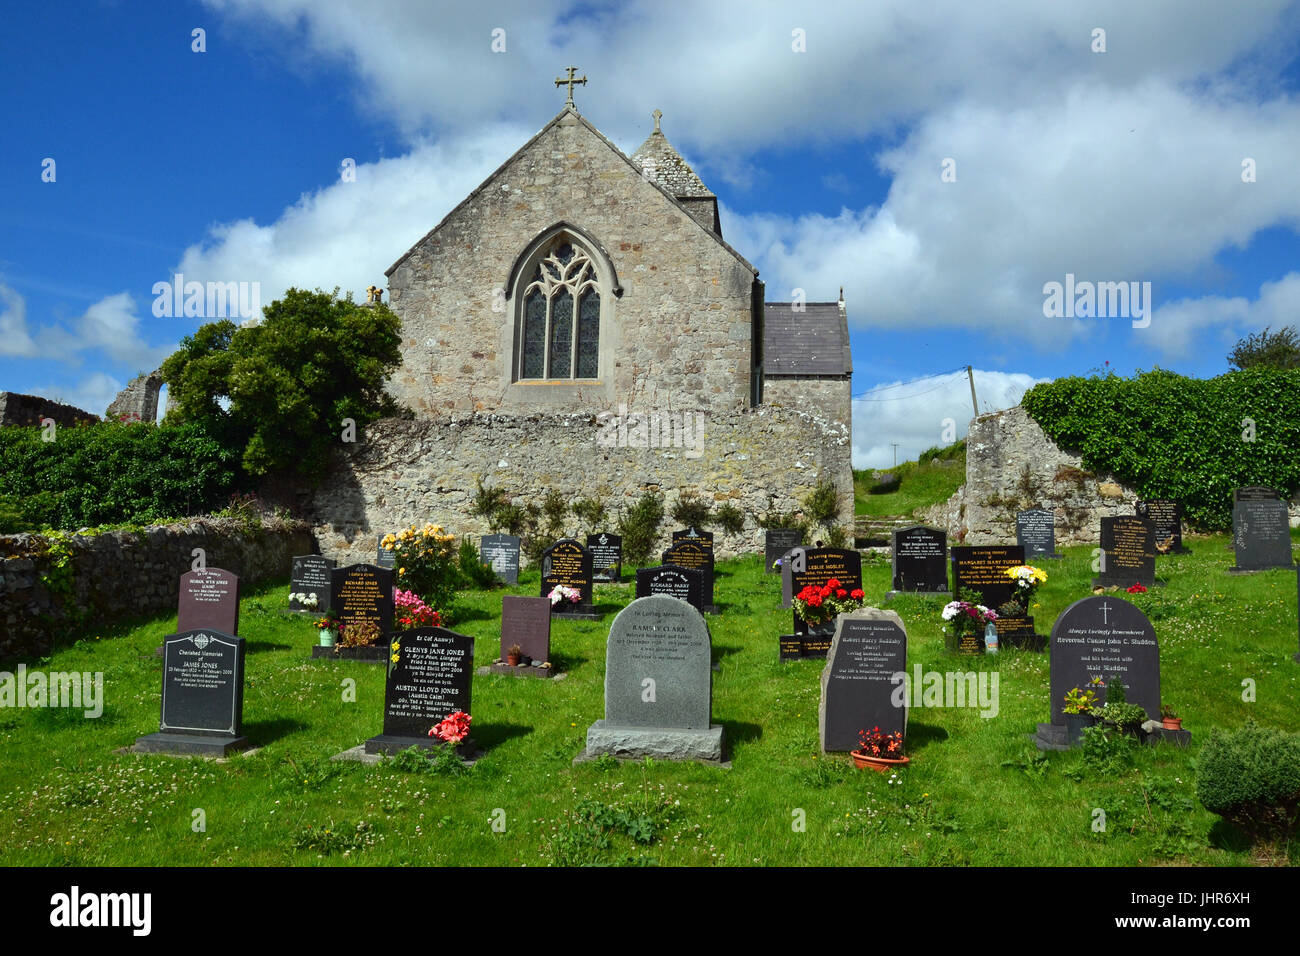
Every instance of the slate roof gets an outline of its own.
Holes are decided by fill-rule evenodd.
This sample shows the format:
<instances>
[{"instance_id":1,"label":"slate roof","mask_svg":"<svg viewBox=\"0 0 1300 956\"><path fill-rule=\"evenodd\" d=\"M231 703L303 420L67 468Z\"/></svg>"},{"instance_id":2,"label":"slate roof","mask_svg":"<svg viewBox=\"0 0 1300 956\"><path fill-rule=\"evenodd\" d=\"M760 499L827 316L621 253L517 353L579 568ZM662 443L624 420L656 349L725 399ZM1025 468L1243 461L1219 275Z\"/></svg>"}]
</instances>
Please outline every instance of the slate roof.
<instances>
[{"instance_id":1,"label":"slate roof","mask_svg":"<svg viewBox=\"0 0 1300 956\"><path fill-rule=\"evenodd\" d=\"M660 130L655 130L632 155L631 159L638 168L643 168L648 161L653 162L656 181L665 191L677 198L716 198L714 193L707 188L699 177L668 141Z\"/></svg>"},{"instance_id":2,"label":"slate roof","mask_svg":"<svg viewBox=\"0 0 1300 956\"><path fill-rule=\"evenodd\" d=\"M852 366L846 316L838 302L806 303L802 312L793 311L790 303L766 302L764 313L763 369L765 375L817 375L830 376L851 375Z\"/></svg>"}]
</instances>

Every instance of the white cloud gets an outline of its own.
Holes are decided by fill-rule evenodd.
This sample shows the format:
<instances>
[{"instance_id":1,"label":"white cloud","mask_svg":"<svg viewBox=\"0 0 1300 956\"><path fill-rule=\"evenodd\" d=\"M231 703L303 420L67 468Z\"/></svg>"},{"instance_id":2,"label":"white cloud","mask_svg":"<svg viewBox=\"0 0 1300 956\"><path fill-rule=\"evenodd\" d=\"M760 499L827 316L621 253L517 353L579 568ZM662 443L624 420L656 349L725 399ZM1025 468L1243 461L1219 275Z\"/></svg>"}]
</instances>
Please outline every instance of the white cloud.
<instances>
[{"instance_id":1,"label":"white cloud","mask_svg":"<svg viewBox=\"0 0 1300 956\"><path fill-rule=\"evenodd\" d=\"M127 291L107 296L91 305L83 314L64 323L40 326L34 332L28 327L26 302L23 296L10 287L0 284L0 298L4 311L0 313L0 355L44 359L76 364L90 354L146 372L154 370L175 346L152 346L143 340L136 301Z\"/></svg>"},{"instance_id":2,"label":"white cloud","mask_svg":"<svg viewBox=\"0 0 1300 956\"><path fill-rule=\"evenodd\" d=\"M858 468L889 468L894 462L893 442L898 444L897 461L914 460L919 453L933 447L942 447L966 436L973 413L969 381L963 371L938 378L882 384L855 398L853 404L853 467ZM1021 373L974 370L975 384L981 414L1015 406L1028 387L1043 380ZM953 429L951 441L944 432Z\"/></svg>"},{"instance_id":3,"label":"white cloud","mask_svg":"<svg viewBox=\"0 0 1300 956\"><path fill-rule=\"evenodd\" d=\"M71 385L63 384L58 385L50 384L38 386L32 389L31 393L65 404L71 405L101 417L105 414L107 408L125 386L122 382L105 373L96 372Z\"/></svg>"},{"instance_id":4,"label":"white cloud","mask_svg":"<svg viewBox=\"0 0 1300 956\"><path fill-rule=\"evenodd\" d=\"M1215 341L1222 346L1225 355L1238 340L1247 334L1269 327L1275 330L1300 323L1300 272L1290 272L1279 281L1262 283L1257 298L1209 296L1174 301L1156 309L1149 332L1157 345L1166 353L1176 357L1190 355L1195 335L1204 330L1215 332Z\"/></svg>"},{"instance_id":5,"label":"white cloud","mask_svg":"<svg viewBox=\"0 0 1300 956\"><path fill-rule=\"evenodd\" d=\"M27 326L25 299L15 290L8 286L0 284L0 343L0 356L34 357L40 353L29 333Z\"/></svg>"}]
</instances>

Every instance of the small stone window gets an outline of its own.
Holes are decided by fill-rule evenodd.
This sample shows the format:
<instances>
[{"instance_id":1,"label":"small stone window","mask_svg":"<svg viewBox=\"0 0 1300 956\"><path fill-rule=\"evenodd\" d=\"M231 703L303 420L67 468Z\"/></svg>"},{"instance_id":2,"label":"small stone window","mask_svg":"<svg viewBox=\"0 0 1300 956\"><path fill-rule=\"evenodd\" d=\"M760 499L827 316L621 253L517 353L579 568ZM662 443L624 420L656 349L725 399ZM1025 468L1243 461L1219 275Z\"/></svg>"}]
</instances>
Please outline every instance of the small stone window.
<instances>
[{"instance_id":1,"label":"small stone window","mask_svg":"<svg viewBox=\"0 0 1300 956\"><path fill-rule=\"evenodd\" d=\"M599 377L599 344L601 305L600 281L590 254L566 235L561 235L552 241L523 292L520 322L522 326L516 376L521 380L595 379Z\"/></svg>"}]
</instances>

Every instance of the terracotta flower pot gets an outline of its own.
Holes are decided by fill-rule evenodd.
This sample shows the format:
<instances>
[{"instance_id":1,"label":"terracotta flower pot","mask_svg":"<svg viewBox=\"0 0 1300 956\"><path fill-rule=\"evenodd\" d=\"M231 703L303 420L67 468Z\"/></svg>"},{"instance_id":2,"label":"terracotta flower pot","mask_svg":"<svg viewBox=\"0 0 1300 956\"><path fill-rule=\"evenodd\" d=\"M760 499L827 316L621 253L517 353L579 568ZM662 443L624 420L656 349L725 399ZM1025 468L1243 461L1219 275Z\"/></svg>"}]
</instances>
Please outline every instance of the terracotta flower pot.
<instances>
[{"instance_id":1,"label":"terracotta flower pot","mask_svg":"<svg viewBox=\"0 0 1300 956\"><path fill-rule=\"evenodd\" d=\"M510 666L519 666L520 662L520 655L507 655L506 659L506 663Z\"/></svg>"},{"instance_id":2,"label":"terracotta flower pot","mask_svg":"<svg viewBox=\"0 0 1300 956\"><path fill-rule=\"evenodd\" d=\"M870 756L861 751L851 751L851 755L858 769L865 769L869 768L883 773L891 768L905 766L910 763L910 757L904 756L900 758L887 758Z\"/></svg>"},{"instance_id":3,"label":"terracotta flower pot","mask_svg":"<svg viewBox=\"0 0 1300 956\"><path fill-rule=\"evenodd\" d=\"M1182 718L1162 718L1162 725L1164 729L1171 730L1181 730Z\"/></svg>"}]
</instances>

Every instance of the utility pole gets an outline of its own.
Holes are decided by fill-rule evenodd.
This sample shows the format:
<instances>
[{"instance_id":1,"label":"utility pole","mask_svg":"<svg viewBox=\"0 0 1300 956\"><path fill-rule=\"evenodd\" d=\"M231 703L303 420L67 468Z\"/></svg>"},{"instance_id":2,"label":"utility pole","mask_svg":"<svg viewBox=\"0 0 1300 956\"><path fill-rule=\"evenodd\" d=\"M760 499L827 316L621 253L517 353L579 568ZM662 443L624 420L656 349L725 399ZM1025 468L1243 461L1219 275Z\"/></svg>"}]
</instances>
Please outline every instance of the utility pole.
<instances>
[{"instance_id":1,"label":"utility pole","mask_svg":"<svg viewBox=\"0 0 1300 956\"><path fill-rule=\"evenodd\" d=\"M970 384L973 410L976 418L979 415L972 367L968 365L967 367L968 377Z\"/></svg>"},{"instance_id":2,"label":"utility pole","mask_svg":"<svg viewBox=\"0 0 1300 956\"><path fill-rule=\"evenodd\" d=\"M897 465L897 448L899 447L899 443L891 443L893 450L893 463L895 468Z\"/></svg>"}]
</instances>

